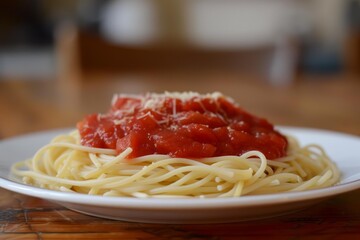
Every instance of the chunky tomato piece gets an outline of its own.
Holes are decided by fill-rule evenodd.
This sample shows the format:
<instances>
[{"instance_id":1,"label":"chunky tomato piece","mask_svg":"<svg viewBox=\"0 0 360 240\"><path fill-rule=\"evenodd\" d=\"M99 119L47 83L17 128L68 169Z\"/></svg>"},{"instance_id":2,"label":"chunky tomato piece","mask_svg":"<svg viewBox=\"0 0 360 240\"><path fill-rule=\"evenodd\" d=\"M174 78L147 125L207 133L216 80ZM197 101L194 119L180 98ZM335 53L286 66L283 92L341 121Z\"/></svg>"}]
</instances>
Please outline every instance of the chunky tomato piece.
<instances>
[{"instance_id":1,"label":"chunky tomato piece","mask_svg":"<svg viewBox=\"0 0 360 240\"><path fill-rule=\"evenodd\" d=\"M165 94L150 94L143 96L122 95L114 98L110 111L105 114L93 114L88 116L77 125L81 138L81 143L86 146L115 149L120 153L129 147L133 150L129 157L130 158L152 154L166 154L174 157L197 158L231 155L240 155L248 151L255 150L261 151L268 159L275 159L286 155L287 139L274 129L273 125L266 120L252 115L244 111L230 99L218 94L201 95L196 93L174 94Z\"/></svg>"}]
</instances>

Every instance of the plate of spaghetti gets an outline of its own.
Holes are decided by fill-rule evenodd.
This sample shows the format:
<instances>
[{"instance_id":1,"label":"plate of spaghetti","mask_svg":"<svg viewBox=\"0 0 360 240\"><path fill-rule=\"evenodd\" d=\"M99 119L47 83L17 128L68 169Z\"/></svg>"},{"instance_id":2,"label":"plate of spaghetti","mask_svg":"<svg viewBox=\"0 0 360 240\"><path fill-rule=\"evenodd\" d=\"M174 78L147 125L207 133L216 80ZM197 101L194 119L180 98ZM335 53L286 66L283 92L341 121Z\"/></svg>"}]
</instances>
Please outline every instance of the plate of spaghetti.
<instances>
[{"instance_id":1,"label":"plate of spaghetti","mask_svg":"<svg viewBox=\"0 0 360 240\"><path fill-rule=\"evenodd\" d=\"M160 223L197 223L232 222L280 215L304 208L332 196L360 188L360 153L352 150L360 148L360 137L323 130L286 127L276 127L263 118L255 116L242 109L234 100L219 93L200 94L193 92L166 92L140 95L119 94L114 96L109 110L104 113L90 114L76 124L76 128L31 134L10 139L0 142L0 186L16 192L57 202L70 209L94 216L130 221Z\"/></svg>"}]
</instances>

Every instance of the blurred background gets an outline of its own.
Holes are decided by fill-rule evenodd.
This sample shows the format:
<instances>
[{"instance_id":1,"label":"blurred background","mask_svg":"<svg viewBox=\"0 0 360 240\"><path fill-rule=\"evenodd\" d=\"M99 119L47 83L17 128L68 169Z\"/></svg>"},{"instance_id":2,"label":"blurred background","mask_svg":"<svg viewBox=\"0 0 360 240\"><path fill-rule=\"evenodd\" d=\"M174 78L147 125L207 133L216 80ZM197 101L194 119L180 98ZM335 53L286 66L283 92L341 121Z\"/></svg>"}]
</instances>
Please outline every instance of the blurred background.
<instances>
[{"instance_id":1,"label":"blurred background","mask_svg":"<svg viewBox=\"0 0 360 240\"><path fill-rule=\"evenodd\" d=\"M0 110L4 113L1 120L15 127L4 127L2 135L7 136L29 131L55 127L71 126L85 113L106 110L113 92L139 92L172 90L221 91L233 97L252 112L266 116L280 124L318 127L360 133L360 128L353 129L360 123L359 97L360 67L360 0L51 0L14 0L0 2ZM40 113L43 108L54 109L51 118ZM333 109L352 109L352 113L338 114ZM10 99L22 103L11 107L5 104ZM324 124L324 118L333 118L334 123ZM33 124L29 125L18 119L26 119Z\"/></svg>"},{"instance_id":2,"label":"blurred background","mask_svg":"<svg viewBox=\"0 0 360 240\"><path fill-rule=\"evenodd\" d=\"M111 44L122 46L126 50L149 50L161 46L172 48L186 48L190 56L192 50L202 50L199 54L203 54L207 51L225 54L232 51L239 53L239 62L237 68L241 68L241 53L253 51L259 55L266 52L268 57L261 62L263 69L269 78L276 83L290 81L299 74L307 73L326 74L336 74L346 72L358 73L360 68L359 58L360 0L246 0L173 0L169 1L163 0L54 0L50 1L40 0L14 0L0 2L0 78L53 79L59 71L59 56L57 49L62 34L66 36L66 28L73 27L75 31L90 33Z\"/></svg>"}]
</instances>

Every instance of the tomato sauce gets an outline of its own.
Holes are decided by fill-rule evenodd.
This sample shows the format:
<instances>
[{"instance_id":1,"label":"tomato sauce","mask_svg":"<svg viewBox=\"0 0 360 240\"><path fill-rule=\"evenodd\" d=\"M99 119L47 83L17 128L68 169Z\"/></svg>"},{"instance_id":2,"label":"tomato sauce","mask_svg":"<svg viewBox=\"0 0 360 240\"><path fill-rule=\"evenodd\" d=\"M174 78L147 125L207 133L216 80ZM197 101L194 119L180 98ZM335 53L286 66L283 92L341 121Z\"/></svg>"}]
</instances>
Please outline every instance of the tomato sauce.
<instances>
[{"instance_id":1,"label":"tomato sauce","mask_svg":"<svg viewBox=\"0 0 360 240\"><path fill-rule=\"evenodd\" d=\"M130 146L133 150L128 158L132 158L151 154L166 154L173 157L198 158L232 155L239 155L252 150L257 150L261 152L269 159L275 159L286 155L287 142L286 138L274 129L273 125L266 120L252 115L243 110L229 98L217 93L202 95L190 92L191 93L174 93L138 95L119 95L114 97L111 108L106 114L93 114L88 116L76 125L80 133L82 145L93 147L115 149L120 153Z\"/></svg>"}]
</instances>

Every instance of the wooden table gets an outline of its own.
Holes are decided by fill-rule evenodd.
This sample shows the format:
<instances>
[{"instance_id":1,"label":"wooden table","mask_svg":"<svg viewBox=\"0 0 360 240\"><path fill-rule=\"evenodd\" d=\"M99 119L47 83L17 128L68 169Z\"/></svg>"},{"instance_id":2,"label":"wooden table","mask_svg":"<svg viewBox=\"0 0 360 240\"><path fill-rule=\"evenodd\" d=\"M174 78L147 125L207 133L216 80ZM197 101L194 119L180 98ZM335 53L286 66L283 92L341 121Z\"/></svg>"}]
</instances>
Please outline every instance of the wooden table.
<instances>
[{"instance_id":1,"label":"wooden table","mask_svg":"<svg viewBox=\"0 0 360 240\"><path fill-rule=\"evenodd\" d=\"M318 77L306 76L290 85L274 86L266 82L249 77L245 79L237 74L213 73L203 74L156 74L119 76L113 79L91 80L85 83L61 85L54 81L0 81L0 138L4 139L21 134L56 128L71 127L87 113L105 111L109 106L112 94L118 92L175 91L191 90L203 92L220 91L232 97L250 112L262 116L279 125L286 125L319 128L360 135L360 79L347 76ZM0 239L82 239L86 238L97 239L235 239L255 237L259 238L290 239L360 239L360 189L330 199L303 211L275 218L227 224L187 225L172 225L133 223L95 218L71 211L54 203L0 189Z\"/></svg>"}]
</instances>

